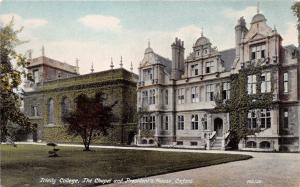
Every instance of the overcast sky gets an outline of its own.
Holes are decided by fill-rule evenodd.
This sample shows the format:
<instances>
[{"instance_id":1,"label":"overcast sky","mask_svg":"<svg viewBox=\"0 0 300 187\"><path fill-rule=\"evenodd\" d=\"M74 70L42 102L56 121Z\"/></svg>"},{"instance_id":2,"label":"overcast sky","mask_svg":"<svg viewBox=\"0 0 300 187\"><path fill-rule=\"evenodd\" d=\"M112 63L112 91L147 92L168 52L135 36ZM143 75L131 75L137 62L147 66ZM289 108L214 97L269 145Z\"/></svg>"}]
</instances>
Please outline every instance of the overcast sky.
<instances>
[{"instance_id":1,"label":"overcast sky","mask_svg":"<svg viewBox=\"0 0 300 187\"><path fill-rule=\"evenodd\" d=\"M143 55L149 39L154 52L171 59L171 50L170 46L176 36L185 41L186 55L191 52L193 43L200 37L202 28L205 36L209 38L213 45L222 50L234 47L234 27L239 17L244 16L248 26L257 11L257 1L204 0L195 2L161 1L152 2L140 1L127 2L81 1L70 2L50 1L12 1L0 0L0 24L5 24L14 16L16 27L25 26L20 37L30 41L18 48L23 52L29 49L33 49L33 57L41 56L41 48L44 44L46 56L75 65L75 59L79 58L80 73L85 74L90 72L91 63L93 62L95 71L109 70L110 60L112 56L115 66L119 68L120 56L123 56L123 62L126 69L130 69L130 62L132 61L135 73ZM277 28L278 32L282 35L284 45L297 43L296 20L290 8L294 0L261 0L259 9L267 18L269 26Z\"/></svg>"}]
</instances>

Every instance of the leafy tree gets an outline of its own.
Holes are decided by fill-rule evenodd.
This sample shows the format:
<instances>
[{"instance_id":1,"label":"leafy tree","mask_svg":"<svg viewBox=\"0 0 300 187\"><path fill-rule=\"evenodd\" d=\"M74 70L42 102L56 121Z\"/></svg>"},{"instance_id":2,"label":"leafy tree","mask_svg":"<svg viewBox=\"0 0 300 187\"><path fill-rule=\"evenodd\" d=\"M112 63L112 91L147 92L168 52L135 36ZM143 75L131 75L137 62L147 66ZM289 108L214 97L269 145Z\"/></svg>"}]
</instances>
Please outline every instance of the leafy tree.
<instances>
[{"instance_id":1,"label":"leafy tree","mask_svg":"<svg viewBox=\"0 0 300 187\"><path fill-rule=\"evenodd\" d=\"M14 30L13 25L13 18L10 23L2 28L0 26L0 119L1 137L1 141L6 141L6 137L10 136L7 129L8 121L19 125L27 129L33 129L33 127L26 116L20 111L20 96L17 92L18 88L21 83L22 75L25 79L26 75L27 77L25 69L26 63L26 59L25 55L16 52L15 48L24 42L19 40L17 36L23 29Z\"/></svg>"},{"instance_id":2,"label":"leafy tree","mask_svg":"<svg viewBox=\"0 0 300 187\"><path fill-rule=\"evenodd\" d=\"M80 136L82 139L85 148L84 151L90 151L89 145L95 137L102 135L108 135L107 129L111 128L111 124L113 120L113 115L112 108L118 103L116 102L111 105L104 105L104 99L102 93L98 93L95 97L90 98L83 94L78 96L75 100L76 104L76 109L67 114L63 116L63 121L68 124L67 133L74 136Z\"/></svg>"},{"instance_id":3,"label":"leafy tree","mask_svg":"<svg viewBox=\"0 0 300 187\"><path fill-rule=\"evenodd\" d=\"M300 2L295 2L292 7L291 6L293 13L294 11L294 14L297 18L297 24L298 22L297 26L299 31L300 29ZM300 46L300 33L298 33L298 47L300 47L299 44Z\"/></svg>"}]
</instances>

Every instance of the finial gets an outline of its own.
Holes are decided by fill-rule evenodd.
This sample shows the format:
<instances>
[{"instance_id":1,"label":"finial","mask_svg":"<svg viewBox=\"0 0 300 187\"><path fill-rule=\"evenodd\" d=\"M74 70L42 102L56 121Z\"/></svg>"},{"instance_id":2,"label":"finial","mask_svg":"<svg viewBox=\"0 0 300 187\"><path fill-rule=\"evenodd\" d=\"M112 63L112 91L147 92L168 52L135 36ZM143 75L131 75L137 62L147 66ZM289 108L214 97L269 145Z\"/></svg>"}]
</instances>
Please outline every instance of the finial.
<instances>
[{"instance_id":1,"label":"finial","mask_svg":"<svg viewBox=\"0 0 300 187\"><path fill-rule=\"evenodd\" d=\"M76 67L80 66L79 65L79 59L77 57L75 60Z\"/></svg>"},{"instance_id":2,"label":"finial","mask_svg":"<svg viewBox=\"0 0 300 187\"><path fill-rule=\"evenodd\" d=\"M201 37L203 37L203 32L204 30L202 26L201 31Z\"/></svg>"},{"instance_id":3,"label":"finial","mask_svg":"<svg viewBox=\"0 0 300 187\"><path fill-rule=\"evenodd\" d=\"M91 69L91 73L95 72L94 71L93 63L92 61Z\"/></svg>"},{"instance_id":4,"label":"finial","mask_svg":"<svg viewBox=\"0 0 300 187\"><path fill-rule=\"evenodd\" d=\"M111 58L111 65L110 66L112 70L114 68L112 56Z\"/></svg>"},{"instance_id":5,"label":"finial","mask_svg":"<svg viewBox=\"0 0 300 187\"><path fill-rule=\"evenodd\" d=\"M45 56L45 49L43 44L41 51L42 49L42 56Z\"/></svg>"},{"instance_id":6,"label":"finial","mask_svg":"<svg viewBox=\"0 0 300 187\"><path fill-rule=\"evenodd\" d=\"M28 52L28 57L31 61L32 59L32 49L29 49Z\"/></svg>"},{"instance_id":7,"label":"finial","mask_svg":"<svg viewBox=\"0 0 300 187\"><path fill-rule=\"evenodd\" d=\"M148 39L148 48L150 48L150 39Z\"/></svg>"},{"instance_id":8,"label":"finial","mask_svg":"<svg viewBox=\"0 0 300 187\"><path fill-rule=\"evenodd\" d=\"M275 23L274 25L274 29L273 29L276 34L277 30Z\"/></svg>"},{"instance_id":9,"label":"finial","mask_svg":"<svg viewBox=\"0 0 300 187\"><path fill-rule=\"evenodd\" d=\"M132 73L133 70L133 65L131 60L131 66L130 69Z\"/></svg>"},{"instance_id":10,"label":"finial","mask_svg":"<svg viewBox=\"0 0 300 187\"><path fill-rule=\"evenodd\" d=\"M122 56L121 55L120 64L120 68L123 68Z\"/></svg>"},{"instance_id":11,"label":"finial","mask_svg":"<svg viewBox=\"0 0 300 187\"><path fill-rule=\"evenodd\" d=\"M260 8L259 10L260 6L259 8L260 5L258 1L257 3L257 14L261 13L260 12Z\"/></svg>"}]
</instances>

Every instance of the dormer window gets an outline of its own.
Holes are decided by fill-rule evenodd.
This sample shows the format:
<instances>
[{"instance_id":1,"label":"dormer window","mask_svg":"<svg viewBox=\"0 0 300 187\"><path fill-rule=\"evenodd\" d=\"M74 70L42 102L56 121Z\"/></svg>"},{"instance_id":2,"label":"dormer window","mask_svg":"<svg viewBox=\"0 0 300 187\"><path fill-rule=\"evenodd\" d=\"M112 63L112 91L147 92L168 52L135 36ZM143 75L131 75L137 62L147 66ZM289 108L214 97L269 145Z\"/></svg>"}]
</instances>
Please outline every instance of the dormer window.
<instances>
[{"instance_id":1,"label":"dormer window","mask_svg":"<svg viewBox=\"0 0 300 187\"><path fill-rule=\"evenodd\" d=\"M153 78L153 76L152 69L150 68L146 69L144 69L143 72L143 80L146 81L154 79Z\"/></svg>"},{"instance_id":2,"label":"dormer window","mask_svg":"<svg viewBox=\"0 0 300 187\"><path fill-rule=\"evenodd\" d=\"M199 72L198 68L198 64L195 64L191 65L192 76L198 76L199 74L198 70Z\"/></svg>"},{"instance_id":3,"label":"dormer window","mask_svg":"<svg viewBox=\"0 0 300 187\"><path fill-rule=\"evenodd\" d=\"M260 59L266 58L265 51L265 44L261 44L257 45L251 46L251 60Z\"/></svg>"}]
</instances>

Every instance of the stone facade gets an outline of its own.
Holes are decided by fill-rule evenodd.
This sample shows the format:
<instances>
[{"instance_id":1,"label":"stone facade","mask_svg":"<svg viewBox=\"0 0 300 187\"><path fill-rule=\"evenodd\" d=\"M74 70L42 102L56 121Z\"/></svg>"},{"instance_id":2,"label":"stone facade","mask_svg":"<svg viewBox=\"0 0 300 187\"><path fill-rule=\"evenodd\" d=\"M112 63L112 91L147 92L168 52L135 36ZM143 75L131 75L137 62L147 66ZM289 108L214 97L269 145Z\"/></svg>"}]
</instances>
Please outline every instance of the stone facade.
<instances>
[{"instance_id":1,"label":"stone facade","mask_svg":"<svg viewBox=\"0 0 300 187\"><path fill-rule=\"evenodd\" d=\"M63 113L71 110L75 107L74 99L81 94L85 94L92 97L98 92L102 92L106 98L106 103L109 104L118 101L117 105L113 109L115 116L114 123L114 127L110 132L108 136L97 139L95 143L104 143L111 144L130 143L133 141L133 137L136 131L136 124L133 123L136 110L136 83L138 78L136 74L130 72L122 68L93 73L82 75L78 75L78 67L72 66L44 56L32 59L28 67L28 71L33 74L33 81L26 81L24 100L24 112L30 119L34 123L38 124L38 131L35 135L34 139L49 142L81 142L81 138L72 138L65 133L65 126L62 121ZM34 74L35 71L39 73Z\"/></svg>"},{"instance_id":2,"label":"stone facade","mask_svg":"<svg viewBox=\"0 0 300 187\"><path fill-rule=\"evenodd\" d=\"M230 113L215 113L211 112L216 106L216 99L220 98L225 102L231 98L231 75L239 75L241 71L253 66L263 69L259 77L255 74L247 76L247 81L245 87L248 95L271 95L272 102L268 108L255 108L248 112L248 124L244 124L250 129L260 129L260 131L240 142L239 149L244 150L283 151L300 151L300 136L300 96L299 92L300 84L299 76L300 64L298 60L298 48L293 45L282 46L282 38L276 29L268 26L264 15L257 13L253 18L248 29L243 17L239 19L235 29L235 47L231 49L220 51L211 44L210 40L201 34L193 46L193 52L184 59L184 42L177 38L171 46L172 50L172 60L167 59L155 53L149 45L139 66L139 77L137 99L138 111L142 114L139 119L138 146L164 146L215 149L225 149L230 140Z\"/></svg>"}]
</instances>

